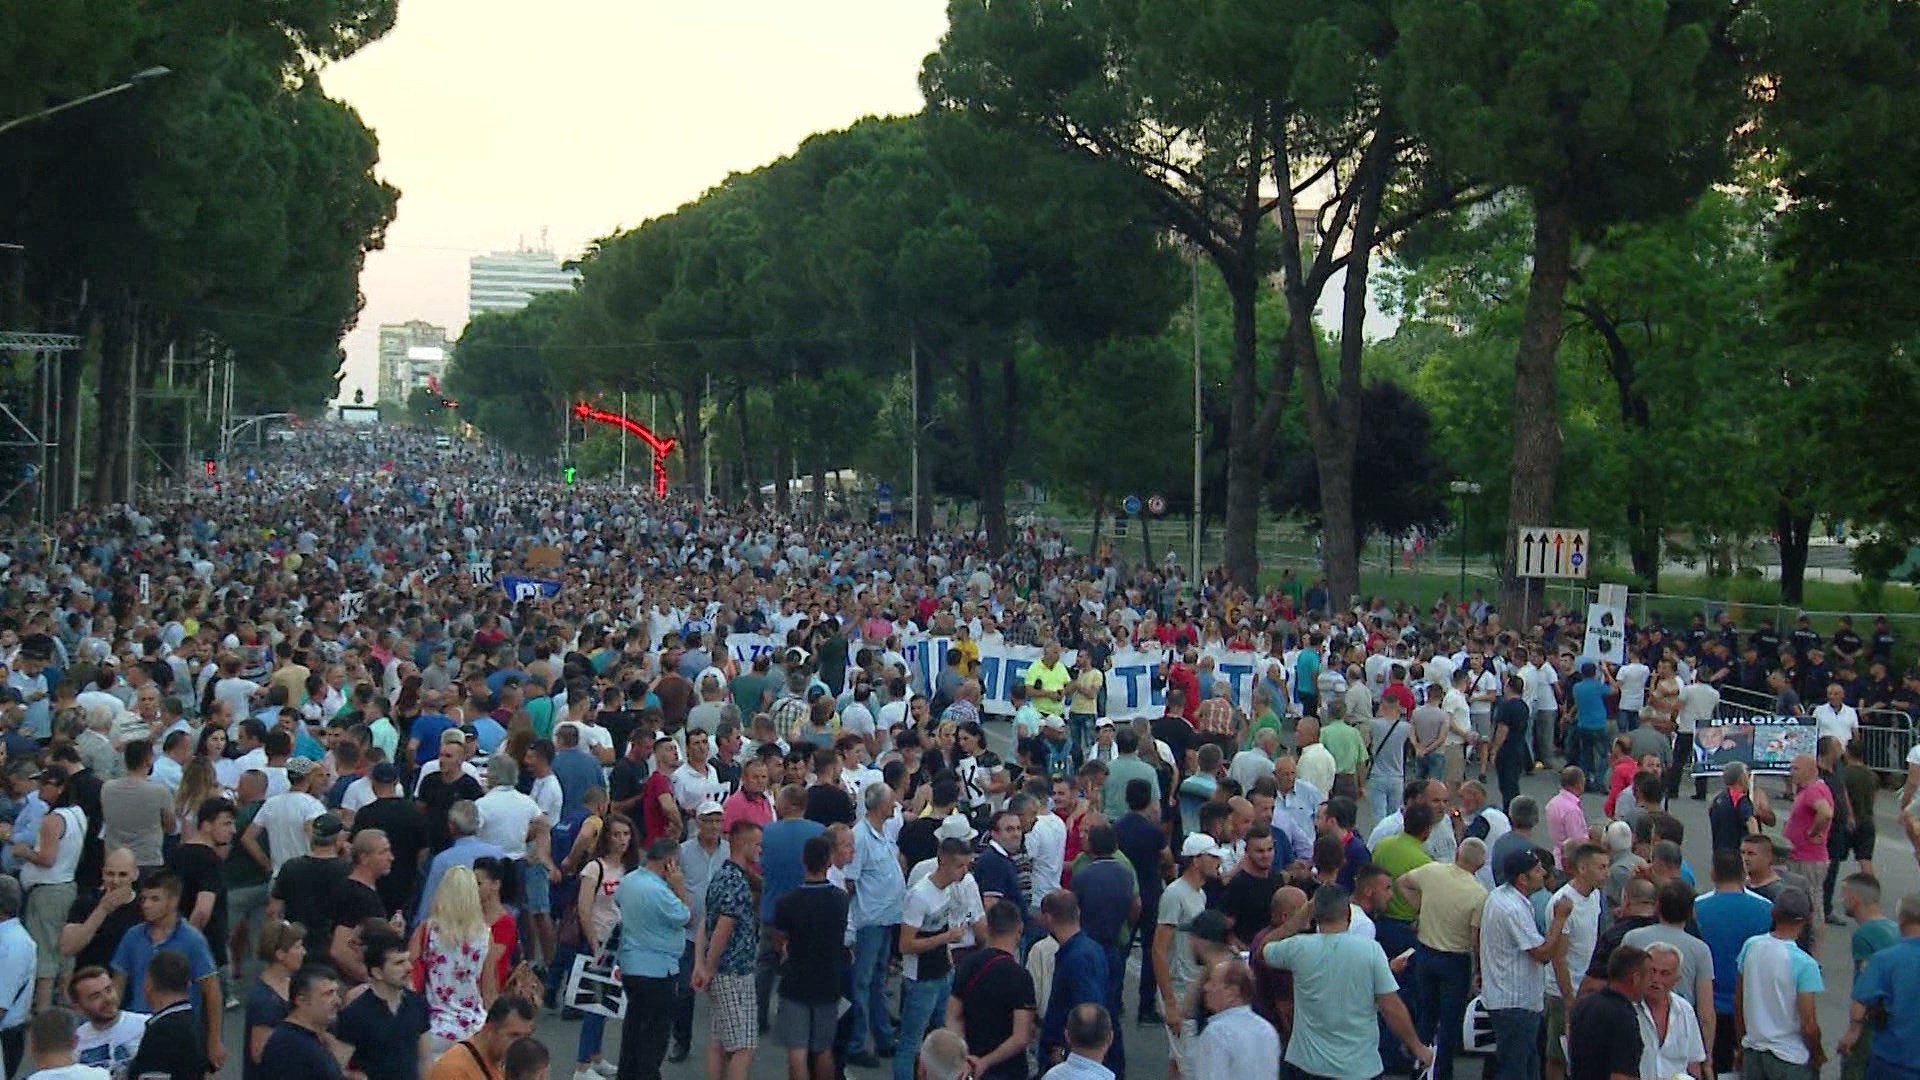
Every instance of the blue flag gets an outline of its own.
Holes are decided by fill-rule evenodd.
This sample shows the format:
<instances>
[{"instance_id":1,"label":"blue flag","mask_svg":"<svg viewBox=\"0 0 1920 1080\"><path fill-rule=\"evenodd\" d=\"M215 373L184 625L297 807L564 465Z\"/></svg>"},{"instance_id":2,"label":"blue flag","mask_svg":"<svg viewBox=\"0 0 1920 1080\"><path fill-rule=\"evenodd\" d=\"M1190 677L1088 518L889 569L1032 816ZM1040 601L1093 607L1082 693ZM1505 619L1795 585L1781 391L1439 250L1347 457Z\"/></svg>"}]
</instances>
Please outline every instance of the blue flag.
<instances>
[{"instance_id":1,"label":"blue flag","mask_svg":"<svg viewBox=\"0 0 1920 1080\"><path fill-rule=\"evenodd\" d=\"M524 577L515 575L503 575L498 579L500 584L512 602L517 603L521 601L541 597L549 598L556 595L561 589L561 583L553 580Z\"/></svg>"}]
</instances>

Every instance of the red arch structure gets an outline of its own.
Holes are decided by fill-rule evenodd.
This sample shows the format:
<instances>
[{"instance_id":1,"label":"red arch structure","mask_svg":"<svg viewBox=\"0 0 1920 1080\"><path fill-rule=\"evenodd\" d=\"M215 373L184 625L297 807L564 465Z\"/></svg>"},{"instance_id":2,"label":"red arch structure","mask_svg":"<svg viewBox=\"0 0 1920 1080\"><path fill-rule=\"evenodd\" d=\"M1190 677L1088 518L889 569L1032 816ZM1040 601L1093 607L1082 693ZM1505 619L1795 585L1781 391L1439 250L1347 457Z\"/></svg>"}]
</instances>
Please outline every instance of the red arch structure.
<instances>
[{"instance_id":1,"label":"red arch structure","mask_svg":"<svg viewBox=\"0 0 1920 1080\"><path fill-rule=\"evenodd\" d=\"M572 407L572 414L577 418L597 422L624 429L627 433L643 441L651 449L655 495L664 498L668 489L668 476L662 458L676 446L676 440L670 437L663 438L642 424L621 414L597 408L584 401L579 401Z\"/></svg>"}]
</instances>

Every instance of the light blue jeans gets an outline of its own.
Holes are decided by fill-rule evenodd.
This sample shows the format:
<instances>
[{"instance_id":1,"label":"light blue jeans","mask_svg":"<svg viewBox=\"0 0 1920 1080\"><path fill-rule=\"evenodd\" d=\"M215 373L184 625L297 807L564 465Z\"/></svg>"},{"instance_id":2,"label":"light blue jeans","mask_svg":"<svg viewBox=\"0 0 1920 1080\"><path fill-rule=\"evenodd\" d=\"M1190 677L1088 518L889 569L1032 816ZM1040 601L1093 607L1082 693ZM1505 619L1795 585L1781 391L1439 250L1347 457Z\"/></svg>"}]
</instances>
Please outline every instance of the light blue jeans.
<instances>
[{"instance_id":1,"label":"light blue jeans","mask_svg":"<svg viewBox=\"0 0 1920 1080\"><path fill-rule=\"evenodd\" d=\"M900 1025L892 1063L892 1080L915 1080L915 1068L921 1042L938 1014L944 1016L945 1003L951 991L952 977L950 972L937 978L923 980L903 979Z\"/></svg>"},{"instance_id":2,"label":"light blue jeans","mask_svg":"<svg viewBox=\"0 0 1920 1080\"><path fill-rule=\"evenodd\" d=\"M1377 771L1368 781L1367 796L1372 815L1372 822L1377 823L1401 809L1406 781L1404 773L1391 775Z\"/></svg>"},{"instance_id":3,"label":"light blue jeans","mask_svg":"<svg viewBox=\"0 0 1920 1080\"><path fill-rule=\"evenodd\" d=\"M889 942L896 930L893 925L860 927L855 933L852 980L851 1011L847 1053L854 1054L866 1049L869 1031L876 1050L894 1043L891 1020L886 1003L885 988L889 956Z\"/></svg>"}]
</instances>

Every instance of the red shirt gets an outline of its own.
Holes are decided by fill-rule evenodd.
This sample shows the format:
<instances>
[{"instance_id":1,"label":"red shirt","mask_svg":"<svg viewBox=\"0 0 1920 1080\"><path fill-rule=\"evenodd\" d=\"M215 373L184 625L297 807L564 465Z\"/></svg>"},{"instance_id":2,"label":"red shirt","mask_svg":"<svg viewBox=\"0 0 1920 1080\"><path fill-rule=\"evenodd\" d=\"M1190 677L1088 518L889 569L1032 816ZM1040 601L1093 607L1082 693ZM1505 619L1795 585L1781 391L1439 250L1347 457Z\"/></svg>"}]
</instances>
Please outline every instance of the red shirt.
<instances>
[{"instance_id":1,"label":"red shirt","mask_svg":"<svg viewBox=\"0 0 1920 1080\"><path fill-rule=\"evenodd\" d=\"M642 849L655 840L668 835L672 827L672 822L661 807L659 795L664 794L672 798L672 786L670 776L656 771L648 777L643 786L642 795L643 836Z\"/></svg>"},{"instance_id":2,"label":"red shirt","mask_svg":"<svg viewBox=\"0 0 1920 1080\"><path fill-rule=\"evenodd\" d=\"M1404 683L1397 681L1390 681L1383 690L1382 695L1383 699L1391 698L1400 704L1403 714L1410 716L1416 706L1410 690Z\"/></svg>"},{"instance_id":3,"label":"red shirt","mask_svg":"<svg viewBox=\"0 0 1920 1080\"><path fill-rule=\"evenodd\" d=\"M1633 757L1627 756L1615 762L1610 769L1609 780L1609 794L1603 805L1603 812L1610 817L1615 816L1615 809L1618 797L1624 791L1630 789L1639 766Z\"/></svg>"},{"instance_id":4,"label":"red shirt","mask_svg":"<svg viewBox=\"0 0 1920 1080\"><path fill-rule=\"evenodd\" d=\"M1185 693L1185 704L1181 715L1191 724L1195 721L1199 700L1199 686L1195 673L1183 663L1175 663L1168 671L1166 677L1168 690L1179 689Z\"/></svg>"}]
</instances>

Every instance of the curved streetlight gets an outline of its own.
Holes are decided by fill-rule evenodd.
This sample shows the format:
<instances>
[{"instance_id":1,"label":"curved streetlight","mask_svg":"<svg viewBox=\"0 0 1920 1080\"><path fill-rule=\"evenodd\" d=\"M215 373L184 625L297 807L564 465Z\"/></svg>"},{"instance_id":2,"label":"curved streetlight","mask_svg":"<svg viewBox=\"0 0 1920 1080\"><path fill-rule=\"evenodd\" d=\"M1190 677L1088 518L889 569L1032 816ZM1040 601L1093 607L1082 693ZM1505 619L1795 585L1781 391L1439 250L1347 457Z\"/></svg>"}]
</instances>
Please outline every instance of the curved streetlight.
<instances>
[{"instance_id":1,"label":"curved streetlight","mask_svg":"<svg viewBox=\"0 0 1920 1080\"><path fill-rule=\"evenodd\" d=\"M110 96L171 74L171 68L156 65L137 72L124 81L96 92L79 97L25 116L0 123L0 134L13 128L44 119L64 111Z\"/></svg>"}]
</instances>

